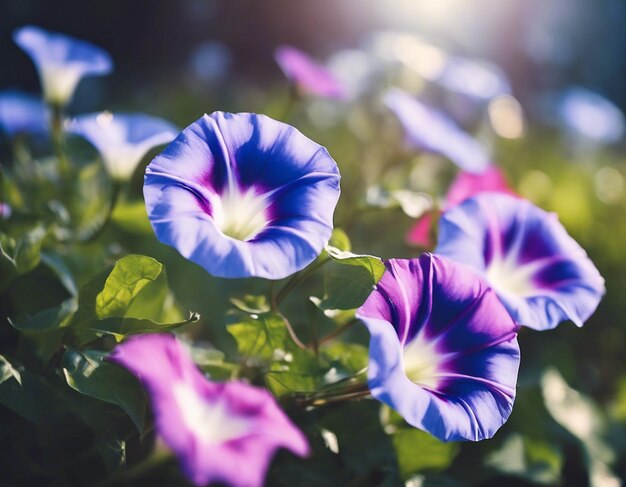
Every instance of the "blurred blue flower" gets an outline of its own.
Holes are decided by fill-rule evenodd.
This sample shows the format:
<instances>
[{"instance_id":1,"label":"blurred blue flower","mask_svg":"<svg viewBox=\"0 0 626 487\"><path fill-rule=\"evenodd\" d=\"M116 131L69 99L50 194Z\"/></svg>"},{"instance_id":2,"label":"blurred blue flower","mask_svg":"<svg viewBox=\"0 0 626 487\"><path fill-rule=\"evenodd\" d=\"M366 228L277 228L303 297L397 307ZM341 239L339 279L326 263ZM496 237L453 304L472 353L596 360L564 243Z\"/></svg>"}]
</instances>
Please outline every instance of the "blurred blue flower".
<instances>
[{"instance_id":1,"label":"blurred blue flower","mask_svg":"<svg viewBox=\"0 0 626 487\"><path fill-rule=\"evenodd\" d=\"M513 405L520 358L516 326L496 295L482 279L470 269L442 257L426 253L416 260L391 259L385 262L386 272L366 301L356 314L367 326L371 335L368 383L373 396L398 411L409 424L426 431L443 440L480 440L492 437L510 415Z\"/></svg>"},{"instance_id":2,"label":"blurred blue flower","mask_svg":"<svg viewBox=\"0 0 626 487\"><path fill-rule=\"evenodd\" d=\"M384 101L386 105L399 119L404 129L408 142L415 148L439 154L451 160L462 170L473 173L482 173L490 166L490 159L486 149L473 137L459 128L454 122L442 113L423 104L407 93L399 89L393 88L385 94Z\"/></svg>"},{"instance_id":3,"label":"blurred blue flower","mask_svg":"<svg viewBox=\"0 0 626 487\"><path fill-rule=\"evenodd\" d=\"M241 382L218 383L207 380L193 362L189 353L171 334L148 334L135 336L118 345L109 356L110 360L126 368L139 378L148 391L155 417L156 431L170 449L177 455L186 477L197 486L203 486L211 482L224 483L236 487L262 487L271 458L277 449L286 448L300 456L307 456L309 449L306 438L289 419L266 390Z\"/></svg>"},{"instance_id":4,"label":"blurred blue flower","mask_svg":"<svg viewBox=\"0 0 626 487\"><path fill-rule=\"evenodd\" d=\"M0 94L0 130L11 137L21 134L45 134L48 130L48 118L47 109L40 97L18 91L2 91Z\"/></svg>"},{"instance_id":5,"label":"blurred blue flower","mask_svg":"<svg viewBox=\"0 0 626 487\"><path fill-rule=\"evenodd\" d=\"M144 194L149 217L157 237L163 242L174 247L185 257L202 266L212 275L233 278L255 276L273 279L283 278L303 268L316 258L327 243L331 235L333 214L339 195L339 172L336 164L325 149L303 135L295 128L262 115L216 113L204 116L185 129L173 143L151 162L146 171Z\"/></svg>"},{"instance_id":6,"label":"blurred blue flower","mask_svg":"<svg viewBox=\"0 0 626 487\"><path fill-rule=\"evenodd\" d=\"M63 105L69 102L79 81L85 76L106 74L110 72L113 66L112 61L108 53L102 49L90 43L59 33L50 32L34 26L25 26L14 31L13 40L30 56L38 71L45 100L53 104Z\"/></svg>"},{"instance_id":7,"label":"blurred blue flower","mask_svg":"<svg viewBox=\"0 0 626 487\"><path fill-rule=\"evenodd\" d=\"M504 73L496 66L486 61L473 59L460 56L448 56L446 60L443 68L436 80L439 84L450 90L480 101L488 101L498 96L510 94L511 90L510 84Z\"/></svg>"},{"instance_id":8,"label":"blurred blue flower","mask_svg":"<svg viewBox=\"0 0 626 487\"><path fill-rule=\"evenodd\" d=\"M603 279L585 252L568 234L555 215L541 210L528 201L500 193L481 193L448 210L442 217L439 224L439 239L436 253L470 266L481 272L500 297L516 323L540 330L555 328L561 321L570 320L581 327L597 307L605 291Z\"/></svg>"},{"instance_id":9,"label":"blurred blue flower","mask_svg":"<svg viewBox=\"0 0 626 487\"><path fill-rule=\"evenodd\" d=\"M348 96L343 86L328 69L317 62L303 52L291 46L279 46L275 52L275 60L285 75L293 84L299 92L323 97L338 99L344 99Z\"/></svg>"},{"instance_id":10,"label":"blurred blue flower","mask_svg":"<svg viewBox=\"0 0 626 487\"><path fill-rule=\"evenodd\" d=\"M12 212L12 208L9 204L2 202L0 202L0 219L7 219L11 217Z\"/></svg>"},{"instance_id":11,"label":"blurred blue flower","mask_svg":"<svg viewBox=\"0 0 626 487\"><path fill-rule=\"evenodd\" d=\"M597 93L580 87L571 87L561 94L558 101L558 115L562 124L576 137L582 136L594 142L609 144L617 142L624 136L626 125L624 115L619 108L610 101Z\"/></svg>"},{"instance_id":12,"label":"blurred blue flower","mask_svg":"<svg viewBox=\"0 0 626 487\"><path fill-rule=\"evenodd\" d=\"M103 112L78 116L67 125L68 132L81 136L91 143L99 152L107 170L114 179L122 181L130 178L143 157L153 147L171 142L179 134L179 128L162 119L142 114L133 114Z\"/></svg>"},{"instance_id":13,"label":"blurred blue flower","mask_svg":"<svg viewBox=\"0 0 626 487\"><path fill-rule=\"evenodd\" d=\"M208 41L200 44L193 50L189 59L189 66L192 73L201 80L206 81L213 81L223 77L228 73L232 63L232 56L228 46L220 42L214 41Z\"/></svg>"}]
</instances>

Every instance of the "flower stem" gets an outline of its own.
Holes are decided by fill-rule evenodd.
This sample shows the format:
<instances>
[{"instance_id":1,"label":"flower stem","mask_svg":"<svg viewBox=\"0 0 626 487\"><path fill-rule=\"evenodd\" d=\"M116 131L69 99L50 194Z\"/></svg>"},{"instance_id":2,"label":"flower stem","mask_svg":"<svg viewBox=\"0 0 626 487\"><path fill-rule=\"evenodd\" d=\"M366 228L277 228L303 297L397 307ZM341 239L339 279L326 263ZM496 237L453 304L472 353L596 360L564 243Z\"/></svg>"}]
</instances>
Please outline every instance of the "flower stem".
<instances>
[{"instance_id":1,"label":"flower stem","mask_svg":"<svg viewBox=\"0 0 626 487\"><path fill-rule=\"evenodd\" d=\"M51 132L54 149L58 161L60 174L65 177L69 174L71 167L65 151L65 135L63 127L63 110L61 104L51 104Z\"/></svg>"},{"instance_id":2,"label":"flower stem","mask_svg":"<svg viewBox=\"0 0 626 487\"><path fill-rule=\"evenodd\" d=\"M323 391L310 394L300 395L294 398L295 402L301 407L318 407L333 403L359 399L364 399L370 397L371 393L367 384L358 383L343 387L337 390Z\"/></svg>"},{"instance_id":3,"label":"flower stem","mask_svg":"<svg viewBox=\"0 0 626 487\"><path fill-rule=\"evenodd\" d=\"M283 122L288 123L292 117L301 99L301 96L296 88L292 86L289 92L289 96L286 103L281 119Z\"/></svg>"},{"instance_id":4,"label":"flower stem","mask_svg":"<svg viewBox=\"0 0 626 487\"><path fill-rule=\"evenodd\" d=\"M288 319L277 309L273 310L281 317L284 323L291 338L298 348L307 351L309 350L309 347L300 340Z\"/></svg>"},{"instance_id":5,"label":"flower stem","mask_svg":"<svg viewBox=\"0 0 626 487\"><path fill-rule=\"evenodd\" d=\"M352 319L342 325L338 327L330 333L319 339L319 345L327 343L346 331L360 321L356 318L352 318Z\"/></svg>"}]
</instances>

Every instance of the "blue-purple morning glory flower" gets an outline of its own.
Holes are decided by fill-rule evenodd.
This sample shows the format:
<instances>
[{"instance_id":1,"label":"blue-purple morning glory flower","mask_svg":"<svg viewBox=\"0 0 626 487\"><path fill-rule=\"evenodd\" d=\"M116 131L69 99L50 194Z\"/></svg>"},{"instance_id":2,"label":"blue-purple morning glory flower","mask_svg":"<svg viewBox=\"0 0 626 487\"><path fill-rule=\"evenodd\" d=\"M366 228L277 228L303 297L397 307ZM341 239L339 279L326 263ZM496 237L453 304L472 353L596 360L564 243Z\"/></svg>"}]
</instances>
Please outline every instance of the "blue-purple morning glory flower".
<instances>
[{"instance_id":1,"label":"blue-purple morning glory flower","mask_svg":"<svg viewBox=\"0 0 626 487\"><path fill-rule=\"evenodd\" d=\"M113 178L121 181L129 179L144 156L153 147L171 142L179 134L179 129L170 123L159 118L142 114L133 114L103 112L78 116L68 124L68 132L78 135L86 139L99 151L106 169Z\"/></svg>"},{"instance_id":2,"label":"blue-purple morning glory flower","mask_svg":"<svg viewBox=\"0 0 626 487\"><path fill-rule=\"evenodd\" d=\"M10 90L0 92L0 131L11 137L21 134L43 134L47 132L48 128L48 119L47 110L41 98L23 92Z\"/></svg>"},{"instance_id":3,"label":"blue-purple morning glory flower","mask_svg":"<svg viewBox=\"0 0 626 487\"><path fill-rule=\"evenodd\" d=\"M297 90L304 94L309 94L327 98L344 99L348 96L343 86L329 70L311 58L305 53L291 46L279 46L275 52L275 60L287 78L293 83Z\"/></svg>"},{"instance_id":4,"label":"blue-purple morning glory flower","mask_svg":"<svg viewBox=\"0 0 626 487\"><path fill-rule=\"evenodd\" d=\"M233 114L216 112L204 116L185 129L176 140L149 164L146 171L144 193L149 218L159 240L174 247L185 257L202 266L214 276L236 278L255 276L271 279L280 279L300 270L314 260L328 242L332 231L333 212L339 197L339 172L336 164L325 149L290 126L265 116L247 113Z\"/></svg>"},{"instance_id":5,"label":"blue-purple morning glory flower","mask_svg":"<svg viewBox=\"0 0 626 487\"><path fill-rule=\"evenodd\" d=\"M489 285L471 269L442 257L426 253L416 260L391 259L385 262L386 272L357 314L368 328L371 336L369 356L368 383L373 396L398 411L409 424L426 431L442 440L480 440L492 437L509 416L513 405L520 358L517 336L517 327Z\"/></svg>"},{"instance_id":6,"label":"blue-purple morning glory flower","mask_svg":"<svg viewBox=\"0 0 626 487\"><path fill-rule=\"evenodd\" d=\"M388 91L384 98L385 105L398 117L405 131L407 140L411 145L418 149L439 154L449 159L464 171L475 173L481 173L486 170L490 163L490 158L485 148L469 134L463 131L450 119L442 113L423 104L407 93L395 88Z\"/></svg>"},{"instance_id":7,"label":"blue-purple morning glory flower","mask_svg":"<svg viewBox=\"0 0 626 487\"><path fill-rule=\"evenodd\" d=\"M448 89L455 92L468 96L473 99L486 101L501 95L511 94L511 87L506 77L500 68L488 62L460 56L449 56L446 61L437 82Z\"/></svg>"},{"instance_id":8,"label":"blue-purple morning glory flower","mask_svg":"<svg viewBox=\"0 0 626 487\"><path fill-rule=\"evenodd\" d=\"M176 455L187 478L198 487L216 481L236 487L261 487L272 456L277 449L286 448L300 456L306 456L309 451L307 440L278 406L274 398L265 390L240 382L217 383L207 380L194 364L188 352L171 334L151 334L132 337L117 346L108 358L128 369L139 378L149 394L155 418L157 433Z\"/></svg>"},{"instance_id":9,"label":"blue-purple morning glory flower","mask_svg":"<svg viewBox=\"0 0 626 487\"><path fill-rule=\"evenodd\" d=\"M545 212L527 201L500 193L481 193L444 213L439 223L439 237L436 253L468 265L481 272L497 293L517 323L539 330L554 328L561 322L569 319L581 327L597 307L605 291L603 279L585 252L567 233L555 214Z\"/></svg>"},{"instance_id":10,"label":"blue-purple morning glory flower","mask_svg":"<svg viewBox=\"0 0 626 487\"><path fill-rule=\"evenodd\" d=\"M113 66L112 60L107 52L91 43L58 33L50 32L35 26L26 26L15 30L13 37L14 41L30 56L38 71L45 99L52 104L64 105L70 100L78 83L83 76L102 75L109 73Z\"/></svg>"}]
</instances>

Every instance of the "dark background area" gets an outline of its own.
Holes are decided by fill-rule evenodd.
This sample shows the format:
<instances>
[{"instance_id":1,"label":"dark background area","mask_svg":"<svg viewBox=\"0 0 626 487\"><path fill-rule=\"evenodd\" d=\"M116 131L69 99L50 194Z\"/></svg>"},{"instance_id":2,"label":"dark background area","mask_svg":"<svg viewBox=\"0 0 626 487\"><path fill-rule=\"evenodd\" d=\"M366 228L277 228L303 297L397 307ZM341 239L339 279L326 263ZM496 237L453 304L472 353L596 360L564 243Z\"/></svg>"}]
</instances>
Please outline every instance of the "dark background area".
<instances>
[{"instance_id":1,"label":"dark background area","mask_svg":"<svg viewBox=\"0 0 626 487\"><path fill-rule=\"evenodd\" d=\"M107 49L114 57L116 68L112 77L87 79L81 86L73 108L77 111L94 109L113 100L126 105L147 86L158 84L184 88L193 50L203 43L217 41L221 51L228 56L230 71L220 82L244 81L261 88L281 76L271 57L276 46L285 42L300 47L321 58L338 49L357 46L366 34L380 29L399 28L419 33L450 51L487 58L499 64L511 78L515 95L523 102L535 93L578 83L603 94L626 109L626 0L448 0L436 2L401 0L382 1L344 0L110 0L105 2L29 0L3 0L0 9L0 56L6 69L0 70L0 88L20 87L37 91L37 81L31 61L11 41L13 29L26 24L32 24L88 40ZM214 84L198 88L217 90Z\"/></svg>"}]
</instances>

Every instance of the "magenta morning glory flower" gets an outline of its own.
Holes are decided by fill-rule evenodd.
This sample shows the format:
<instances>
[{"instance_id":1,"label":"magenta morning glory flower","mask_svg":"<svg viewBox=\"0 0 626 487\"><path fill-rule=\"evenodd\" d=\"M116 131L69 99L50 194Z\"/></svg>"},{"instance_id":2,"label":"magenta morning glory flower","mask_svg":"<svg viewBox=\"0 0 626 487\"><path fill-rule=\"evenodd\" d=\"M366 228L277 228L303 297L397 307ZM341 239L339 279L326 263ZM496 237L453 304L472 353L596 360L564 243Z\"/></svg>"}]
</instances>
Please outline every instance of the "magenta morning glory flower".
<instances>
[{"instance_id":1,"label":"magenta morning glory flower","mask_svg":"<svg viewBox=\"0 0 626 487\"><path fill-rule=\"evenodd\" d=\"M385 104L399 119L404 129L408 142L413 146L418 149L439 154L449 159L464 171L475 173L481 173L490 165L489 157L484 147L470 135L463 131L450 119L442 113L423 104L407 93L399 89L391 89L386 93L384 100Z\"/></svg>"},{"instance_id":2,"label":"magenta morning glory flower","mask_svg":"<svg viewBox=\"0 0 626 487\"><path fill-rule=\"evenodd\" d=\"M288 79L295 85L296 89L305 94L309 94L328 98L341 99L345 99L347 95L343 86L334 76L330 71L303 52L291 46L279 46L275 52L275 60Z\"/></svg>"},{"instance_id":3,"label":"magenta morning glory flower","mask_svg":"<svg viewBox=\"0 0 626 487\"><path fill-rule=\"evenodd\" d=\"M109 173L114 179L122 181L129 179L145 154L153 147L171 142L179 134L179 129L170 123L159 118L141 114L115 114L108 112L82 115L72 120L68 127L68 132L80 135L91 143L100 153L105 166Z\"/></svg>"},{"instance_id":4,"label":"magenta morning glory flower","mask_svg":"<svg viewBox=\"0 0 626 487\"><path fill-rule=\"evenodd\" d=\"M303 135L295 128L262 115L215 112L211 115L205 115L185 129L174 142L150 163L146 170L144 194L149 217L157 237L163 242L174 247L185 257L202 266L212 275L233 278L256 276L272 279L280 279L300 270L314 260L328 242L331 234L333 213L339 196L339 172L336 164L325 149Z\"/></svg>"},{"instance_id":5,"label":"magenta morning glory flower","mask_svg":"<svg viewBox=\"0 0 626 487\"><path fill-rule=\"evenodd\" d=\"M52 104L64 105L70 100L78 83L84 76L108 74L112 69L112 60L107 52L91 43L58 33L50 32L35 26L24 26L14 32L13 39L31 58L38 71L45 99Z\"/></svg>"},{"instance_id":6,"label":"magenta morning glory flower","mask_svg":"<svg viewBox=\"0 0 626 487\"><path fill-rule=\"evenodd\" d=\"M509 416L513 405L520 358L517 340L517 327L491 288L473 270L442 257L426 253L416 260L391 259L385 262L386 272L357 314L368 328L371 336L369 356L368 383L373 396L398 411L409 424L426 431L442 440L480 440L492 437Z\"/></svg>"},{"instance_id":7,"label":"magenta morning glory flower","mask_svg":"<svg viewBox=\"0 0 626 487\"><path fill-rule=\"evenodd\" d=\"M132 337L116 347L108 358L125 367L139 378L148 391L154 413L157 432L169 448L177 455L184 473L190 481L199 486L212 482L220 482L237 487L261 487L273 453L282 446L301 456L306 456L309 451L307 440L278 406L274 398L265 390L240 382L217 383L207 380L194 364L189 354L171 334L151 334Z\"/></svg>"},{"instance_id":8,"label":"magenta morning glory flower","mask_svg":"<svg viewBox=\"0 0 626 487\"><path fill-rule=\"evenodd\" d=\"M593 313L605 291L603 279L585 252L567 233L554 214L543 211L528 201L497 193L481 193L444 213L439 223L439 239L436 253L468 265L481 272L497 293L517 323L539 330L555 328L560 322L570 319L579 327Z\"/></svg>"},{"instance_id":9,"label":"magenta morning glory flower","mask_svg":"<svg viewBox=\"0 0 626 487\"><path fill-rule=\"evenodd\" d=\"M21 134L43 134L47 132L48 128L48 117L45 105L41 99L33 95L17 91L2 91L0 94L0 131L11 137Z\"/></svg>"},{"instance_id":10,"label":"magenta morning glory flower","mask_svg":"<svg viewBox=\"0 0 626 487\"><path fill-rule=\"evenodd\" d=\"M475 174L464 171L460 171L448 189L443 206L444 210L457 205L477 194L481 192L499 192L516 196L509 186L502 171L496 165L490 165L482 174ZM435 215L434 211L429 211L419 218L409 231L406 238L407 243L424 247L429 247L432 245L431 238L431 228Z\"/></svg>"}]
</instances>

